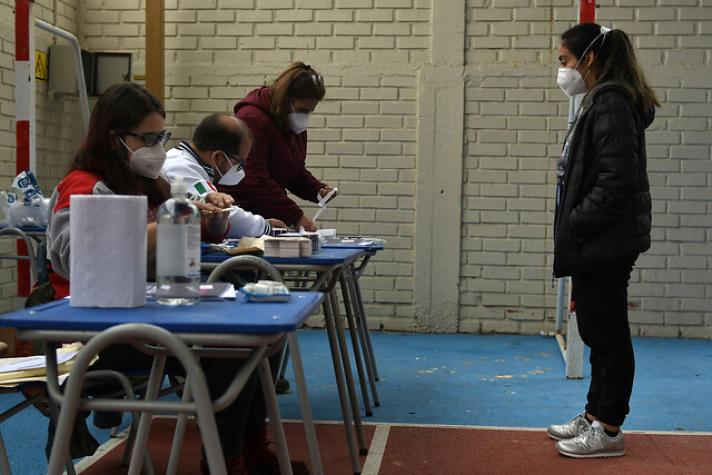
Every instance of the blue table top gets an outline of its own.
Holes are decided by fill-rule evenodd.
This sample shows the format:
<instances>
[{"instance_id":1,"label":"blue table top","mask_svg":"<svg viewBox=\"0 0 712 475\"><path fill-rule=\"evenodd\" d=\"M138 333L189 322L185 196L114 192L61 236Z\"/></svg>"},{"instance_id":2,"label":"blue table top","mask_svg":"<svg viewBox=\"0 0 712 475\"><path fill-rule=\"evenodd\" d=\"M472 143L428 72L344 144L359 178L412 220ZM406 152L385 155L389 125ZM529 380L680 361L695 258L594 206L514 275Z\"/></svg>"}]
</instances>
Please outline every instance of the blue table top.
<instances>
[{"instance_id":1,"label":"blue table top","mask_svg":"<svg viewBox=\"0 0 712 475\"><path fill-rule=\"evenodd\" d=\"M329 266L349 263L362 255L366 251L362 248L323 248L309 257L282 257L262 256L262 258L273 264L296 265ZM218 252L214 253L203 253L201 256L201 261L207 263L219 263L233 257L223 253Z\"/></svg>"},{"instance_id":2,"label":"blue table top","mask_svg":"<svg viewBox=\"0 0 712 475\"><path fill-rule=\"evenodd\" d=\"M204 300L193 306L169 306L161 305L152 300L147 301L146 306L134 308L105 308L71 307L68 298L37 306L0 315L0 326L22 329L78 331L100 331L116 325L127 323L146 323L155 325L175 333L275 334L293 331L299 328L321 302L324 294L317 292L292 291L289 302L262 303L247 302L241 294L234 300Z\"/></svg>"}]
</instances>

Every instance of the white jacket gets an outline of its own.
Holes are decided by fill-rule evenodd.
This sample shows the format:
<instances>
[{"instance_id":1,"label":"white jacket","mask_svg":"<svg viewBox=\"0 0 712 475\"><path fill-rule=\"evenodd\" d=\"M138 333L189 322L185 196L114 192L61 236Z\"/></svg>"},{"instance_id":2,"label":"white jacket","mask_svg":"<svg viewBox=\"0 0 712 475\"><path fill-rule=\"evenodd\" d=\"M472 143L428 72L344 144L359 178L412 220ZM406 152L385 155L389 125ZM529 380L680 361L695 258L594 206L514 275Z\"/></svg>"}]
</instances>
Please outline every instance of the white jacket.
<instances>
[{"instance_id":1,"label":"white jacket","mask_svg":"<svg viewBox=\"0 0 712 475\"><path fill-rule=\"evenodd\" d=\"M182 177L191 198L204 199L207 194L217 191L212 183L213 171L211 166L203 162L187 142L182 141L178 146L167 151L167 156L161 171L171 183L178 177ZM237 207L229 216L230 227L227 237L232 238L239 238L243 236L260 236L271 232L271 226L262 216L256 215Z\"/></svg>"}]
</instances>

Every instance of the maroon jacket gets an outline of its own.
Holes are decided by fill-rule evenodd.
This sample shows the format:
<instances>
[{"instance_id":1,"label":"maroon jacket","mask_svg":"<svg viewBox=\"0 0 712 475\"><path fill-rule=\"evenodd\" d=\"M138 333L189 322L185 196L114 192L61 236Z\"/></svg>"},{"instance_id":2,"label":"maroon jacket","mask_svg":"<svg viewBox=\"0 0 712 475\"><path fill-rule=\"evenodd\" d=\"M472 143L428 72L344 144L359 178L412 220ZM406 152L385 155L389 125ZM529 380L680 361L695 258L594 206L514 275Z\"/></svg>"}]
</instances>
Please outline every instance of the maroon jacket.
<instances>
[{"instance_id":1,"label":"maroon jacket","mask_svg":"<svg viewBox=\"0 0 712 475\"><path fill-rule=\"evenodd\" d=\"M307 133L296 134L280 129L271 111L271 101L268 88L264 87L252 91L234 107L235 115L247 124L254 138L251 151L245 167L246 176L235 186L218 186L219 190L233 196L242 208L268 218L277 218L290 225L294 224L302 217L303 213L299 206L287 196L287 190L302 199L317 202L318 191L325 185L313 176L305 167L307 139Z\"/></svg>"}]
</instances>

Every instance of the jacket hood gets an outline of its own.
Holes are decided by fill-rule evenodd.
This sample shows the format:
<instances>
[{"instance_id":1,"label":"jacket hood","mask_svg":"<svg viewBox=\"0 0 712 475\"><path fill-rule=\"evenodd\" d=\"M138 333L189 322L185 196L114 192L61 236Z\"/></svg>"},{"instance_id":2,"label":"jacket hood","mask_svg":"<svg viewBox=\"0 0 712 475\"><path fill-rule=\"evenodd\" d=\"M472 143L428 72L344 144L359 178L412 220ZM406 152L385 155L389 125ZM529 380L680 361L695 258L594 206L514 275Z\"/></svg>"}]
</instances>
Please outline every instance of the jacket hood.
<instances>
[{"instance_id":1,"label":"jacket hood","mask_svg":"<svg viewBox=\"0 0 712 475\"><path fill-rule=\"evenodd\" d=\"M584 100L586 108L592 104L600 94L605 91L614 90L622 93L631 100L633 100L630 90L622 84L618 82L607 82L597 85L587 94ZM651 106L642 111L634 107L638 114L644 129L646 129L653 123L655 116L655 107Z\"/></svg>"},{"instance_id":2,"label":"jacket hood","mask_svg":"<svg viewBox=\"0 0 712 475\"><path fill-rule=\"evenodd\" d=\"M234 110L235 114L243 107L253 106L258 108L267 114L271 116L271 98L268 87L262 87L253 90L243 99L236 104Z\"/></svg>"}]
</instances>

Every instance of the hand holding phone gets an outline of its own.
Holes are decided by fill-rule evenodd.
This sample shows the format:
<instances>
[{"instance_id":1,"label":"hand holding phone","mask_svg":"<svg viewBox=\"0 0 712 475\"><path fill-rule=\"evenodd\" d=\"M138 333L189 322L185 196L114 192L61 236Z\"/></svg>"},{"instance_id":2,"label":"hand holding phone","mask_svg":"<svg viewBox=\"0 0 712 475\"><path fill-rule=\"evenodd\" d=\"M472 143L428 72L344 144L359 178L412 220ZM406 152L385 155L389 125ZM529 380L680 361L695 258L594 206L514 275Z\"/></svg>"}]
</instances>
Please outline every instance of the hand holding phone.
<instances>
[{"instance_id":1,"label":"hand holding phone","mask_svg":"<svg viewBox=\"0 0 712 475\"><path fill-rule=\"evenodd\" d=\"M326 186L319 191L318 196L318 206L323 207L338 194L338 188ZM324 194L321 193L325 190L329 190Z\"/></svg>"}]
</instances>

